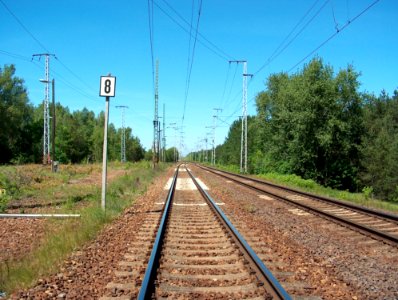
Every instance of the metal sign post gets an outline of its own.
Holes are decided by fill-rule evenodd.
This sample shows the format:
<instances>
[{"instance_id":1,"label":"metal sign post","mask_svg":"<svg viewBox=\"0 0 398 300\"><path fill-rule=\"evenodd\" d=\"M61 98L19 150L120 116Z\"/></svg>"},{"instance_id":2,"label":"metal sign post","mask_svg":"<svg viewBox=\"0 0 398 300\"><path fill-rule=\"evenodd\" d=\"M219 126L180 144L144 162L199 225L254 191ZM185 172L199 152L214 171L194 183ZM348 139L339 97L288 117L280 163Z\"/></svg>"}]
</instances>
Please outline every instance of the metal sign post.
<instances>
[{"instance_id":1,"label":"metal sign post","mask_svg":"<svg viewBox=\"0 0 398 300\"><path fill-rule=\"evenodd\" d=\"M106 97L105 117L104 132L103 155L102 181L101 205L101 209L105 211L106 197L107 170L107 140L109 112L109 98L115 96L116 77L109 76L101 76L100 83L100 97Z\"/></svg>"}]
</instances>

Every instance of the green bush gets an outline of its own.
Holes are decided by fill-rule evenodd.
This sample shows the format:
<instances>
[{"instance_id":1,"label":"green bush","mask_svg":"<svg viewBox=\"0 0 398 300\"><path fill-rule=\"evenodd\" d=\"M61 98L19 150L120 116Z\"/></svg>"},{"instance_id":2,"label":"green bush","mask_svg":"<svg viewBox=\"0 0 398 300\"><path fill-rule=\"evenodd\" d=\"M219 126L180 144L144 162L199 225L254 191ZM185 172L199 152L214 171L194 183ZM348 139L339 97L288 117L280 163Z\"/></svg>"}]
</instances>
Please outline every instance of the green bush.
<instances>
[{"instance_id":1,"label":"green bush","mask_svg":"<svg viewBox=\"0 0 398 300\"><path fill-rule=\"evenodd\" d=\"M363 188L362 191L364 195L365 199L368 199L372 197L373 192L373 188L371 187L366 186L366 187Z\"/></svg>"},{"instance_id":2,"label":"green bush","mask_svg":"<svg viewBox=\"0 0 398 300\"><path fill-rule=\"evenodd\" d=\"M11 198L7 195L1 194L0 197L0 213L6 212L5 211L9 202Z\"/></svg>"}]
</instances>

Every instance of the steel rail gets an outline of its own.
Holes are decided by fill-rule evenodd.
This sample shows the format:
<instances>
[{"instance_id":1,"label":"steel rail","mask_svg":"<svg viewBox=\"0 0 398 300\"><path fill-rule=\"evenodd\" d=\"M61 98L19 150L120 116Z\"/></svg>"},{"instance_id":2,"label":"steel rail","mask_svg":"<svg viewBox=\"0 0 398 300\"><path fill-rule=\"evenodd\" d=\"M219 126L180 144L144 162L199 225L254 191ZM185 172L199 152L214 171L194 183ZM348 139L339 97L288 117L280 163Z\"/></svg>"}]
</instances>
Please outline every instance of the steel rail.
<instances>
[{"instance_id":1,"label":"steel rail","mask_svg":"<svg viewBox=\"0 0 398 300\"><path fill-rule=\"evenodd\" d=\"M285 190L299 194L308 196L316 200L321 200L332 203L352 209L368 214L374 217L375 216L389 220L398 222L398 215L377 210L350 203L324 196L314 194L309 192L303 191L289 187L284 186L273 183L255 178L250 177L214 168L208 166L204 167L198 164L195 165L203 169L208 169L228 174L247 180L250 180L262 184Z\"/></svg>"},{"instance_id":2,"label":"steel rail","mask_svg":"<svg viewBox=\"0 0 398 300\"><path fill-rule=\"evenodd\" d=\"M141 300L148 299L152 299L152 295L154 291L155 286L150 283L153 283L155 279L157 270L159 266L159 260L163 244L165 232L168 220L168 215L170 211L171 203L174 193L178 175L179 167L178 165L172 181L164 207L163 212L157 233L152 251L150 256L145 274L142 283L137 299Z\"/></svg>"},{"instance_id":3,"label":"steel rail","mask_svg":"<svg viewBox=\"0 0 398 300\"><path fill-rule=\"evenodd\" d=\"M322 215L333 221L336 221L355 228L363 233L372 235L374 237L381 238L385 241L395 246L398 246L398 237L389 234L372 228L368 226L362 225L354 222L346 218L332 214L302 203L300 203L283 196L275 194L271 192L258 187L253 186L249 184L219 173L225 173L249 180L256 181L251 178L224 171L221 171L216 169L199 166L203 169L213 173L219 176L226 178L251 189L277 198L289 203L317 214ZM259 179L258 183L262 183L268 185L268 183L260 180ZM278 186L283 189L285 187Z\"/></svg>"},{"instance_id":4,"label":"steel rail","mask_svg":"<svg viewBox=\"0 0 398 300\"><path fill-rule=\"evenodd\" d=\"M238 231L233 225L224 213L218 206L209 194L202 188L193 175L186 167L186 170L193 181L197 188L211 208L216 214L234 239L247 260L251 262L258 275L258 279L262 282L268 287L266 289L268 293L270 293L273 299L286 299L284 300L292 299L271 272L253 250Z\"/></svg>"},{"instance_id":5,"label":"steel rail","mask_svg":"<svg viewBox=\"0 0 398 300\"><path fill-rule=\"evenodd\" d=\"M79 218L80 216L80 214L0 214L0 218Z\"/></svg>"}]
</instances>

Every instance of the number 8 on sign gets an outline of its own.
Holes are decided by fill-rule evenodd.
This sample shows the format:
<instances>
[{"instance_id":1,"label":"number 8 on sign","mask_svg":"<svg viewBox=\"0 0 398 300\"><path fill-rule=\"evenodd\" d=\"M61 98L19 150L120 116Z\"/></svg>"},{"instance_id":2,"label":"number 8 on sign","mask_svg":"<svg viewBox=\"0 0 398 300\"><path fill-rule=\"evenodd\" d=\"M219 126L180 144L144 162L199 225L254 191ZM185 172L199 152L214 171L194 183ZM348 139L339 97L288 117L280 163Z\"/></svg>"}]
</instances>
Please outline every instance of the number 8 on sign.
<instances>
[{"instance_id":1,"label":"number 8 on sign","mask_svg":"<svg viewBox=\"0 0 398 300\"><path fill-rule=\"evenodd\" d=\"M110 76L101 76L100 85L100 96L107 97L114 97L115 95L115 89L116 81L116 77Z\"/></svg>"}]
</instances>

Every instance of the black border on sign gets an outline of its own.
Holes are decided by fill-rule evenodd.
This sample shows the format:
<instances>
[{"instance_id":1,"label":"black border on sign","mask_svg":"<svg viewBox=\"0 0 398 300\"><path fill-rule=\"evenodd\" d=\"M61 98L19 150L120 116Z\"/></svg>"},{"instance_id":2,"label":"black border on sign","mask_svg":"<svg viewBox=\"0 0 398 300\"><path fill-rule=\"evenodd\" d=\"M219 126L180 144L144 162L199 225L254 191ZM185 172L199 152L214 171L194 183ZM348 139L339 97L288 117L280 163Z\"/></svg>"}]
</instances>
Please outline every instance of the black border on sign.
<instances>
[{"instance_id":1,"label":"black border on sign","mask_svg":"<svg viewBox=\"0 0 398 300\"><path fill-rule=\"evenodd\" d=\"M116 83L116 76L100 76L100 85L99 96L102 97L115 97ZM114 85L113 94L111 95L101 95L101 90L102 90L101 88L102 78L114 78Z\"/></svg>"}]
</instances>

